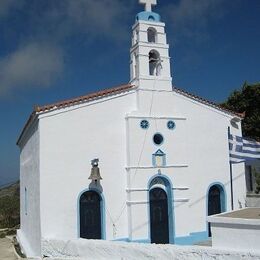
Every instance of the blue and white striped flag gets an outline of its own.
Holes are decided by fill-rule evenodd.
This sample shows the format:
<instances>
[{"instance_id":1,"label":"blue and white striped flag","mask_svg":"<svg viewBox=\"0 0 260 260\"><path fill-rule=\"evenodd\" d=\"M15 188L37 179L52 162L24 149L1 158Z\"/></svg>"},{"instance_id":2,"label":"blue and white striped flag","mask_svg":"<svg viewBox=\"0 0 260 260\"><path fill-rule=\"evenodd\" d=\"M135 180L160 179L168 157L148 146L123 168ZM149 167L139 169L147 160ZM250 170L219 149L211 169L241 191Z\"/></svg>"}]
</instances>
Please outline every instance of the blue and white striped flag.
<instances>
[{"instance_id":1,"label":"blue and white striped flag","mask_svg":"<svg viewBox=\"0 0 260 260\"><path fill-rule=\"evenodd\" d=\"M230 162L233 163L238 163L247 161L252 160L260 159L260 143L253 140L248 139L230 134L229 135L229 142Z\"/></svg>"}]
</instances>

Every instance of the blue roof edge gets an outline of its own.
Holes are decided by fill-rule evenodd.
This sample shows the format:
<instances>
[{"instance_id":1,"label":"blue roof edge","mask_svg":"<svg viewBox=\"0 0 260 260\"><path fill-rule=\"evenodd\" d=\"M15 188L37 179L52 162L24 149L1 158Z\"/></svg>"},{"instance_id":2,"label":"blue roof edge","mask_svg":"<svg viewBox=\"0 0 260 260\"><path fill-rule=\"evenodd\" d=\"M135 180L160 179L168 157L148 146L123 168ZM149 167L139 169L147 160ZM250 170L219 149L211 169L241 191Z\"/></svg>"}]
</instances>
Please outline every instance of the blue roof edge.
<instances>
[{"instance_id":1,"label":"blue roof edge","mask_svg":"<svg viewBox=\"0 0 260 260\"><path fill-rule=\"evenodd\" d=\"M144 11L142 12L141 12L136 15L136 19L137 21L140 20L144 21L159 22L161 21L161 19L160 15L154 12L150 12Z\"/></svg>"}]
</instances>

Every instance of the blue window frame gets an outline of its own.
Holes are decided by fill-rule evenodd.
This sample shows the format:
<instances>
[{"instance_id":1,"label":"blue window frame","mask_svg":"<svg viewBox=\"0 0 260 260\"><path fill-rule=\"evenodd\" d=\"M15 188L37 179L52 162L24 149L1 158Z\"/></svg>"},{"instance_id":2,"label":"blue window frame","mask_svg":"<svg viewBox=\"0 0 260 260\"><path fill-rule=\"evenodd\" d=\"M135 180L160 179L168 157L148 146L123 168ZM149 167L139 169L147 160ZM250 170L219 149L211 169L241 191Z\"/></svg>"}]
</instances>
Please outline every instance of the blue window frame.
<instances>
[{"instance_id":1,"label":"blue window frame","mask_svg":"<svg viewBox=\"0 0 260 260\"><path fill-rule=\"evenodd\" d=\"M148 129L149 127L149 122L146 120L142 120L140 123L140 127L143 129Z\"/></svg>"},{"instance_id":2,"label":"blue window frame","mask_svg":"<svg viewBox=\"0 0 260 260\"><path fill-rule=\"evenodd\" d=\"M28 213L28 200L27 189L25 186L24 195L24 205L25 215L29 214Z\"/></svg>"},{"instance_id":3,"label":"blue window frame","mask_svg":"<svg viewBox=\"0 0 260 260\"><path fill-rule=\"evenodd\" d=\"M152 156L152 162L154 167L166 166L166 155L163 151L159 149L159 150L156 151Z\"/></svg>"},{"instance_id":4,"label":"blue window frame","mask_svg":"<svg viewBox=\"0 0 260 260\"><path fill-rule=\"evenodd\" d=\"M174 121L171 120L167 122L167 125L168 129L172 130L175 129L176 125Z\"/></svg>"}]
</instances>

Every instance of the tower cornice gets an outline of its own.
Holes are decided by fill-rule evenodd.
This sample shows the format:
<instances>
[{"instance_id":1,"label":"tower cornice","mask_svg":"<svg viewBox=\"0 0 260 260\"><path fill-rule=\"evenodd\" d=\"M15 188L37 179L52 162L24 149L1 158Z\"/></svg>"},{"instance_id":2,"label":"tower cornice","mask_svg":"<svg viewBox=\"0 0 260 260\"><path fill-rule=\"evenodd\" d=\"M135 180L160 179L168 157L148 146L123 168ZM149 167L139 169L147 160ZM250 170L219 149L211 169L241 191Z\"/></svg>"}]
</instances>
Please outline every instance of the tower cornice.
<instances>
[{"instance_id":1,"label":"tower cornice","mask_svg":"<svg viewBox=\"0 0 260 260\"><path fill-rule=\"evenodd\" d=\"M165 27L165 23L161 22L146 21L142 20L137 20L139 21L136 21L134 25L132 27L133 30L137 28L136 27L140 24L144 24L152 26L161 27Z\"/></svg>"},{"instance_id":2,"label":"tower cornice","mask_svg":"<svg viewBox=\"0 0 260 260\"><path fill-rule=\"evenodd\" d=\"M139 42L139 44L137 44L133 45L130 49L130 53L131 52L135 50L139 47L155 48L165 49L169 49L169 44L155 44L151 46L152 45L145 43L147 42Z\"/></svg>"}]
</instances>

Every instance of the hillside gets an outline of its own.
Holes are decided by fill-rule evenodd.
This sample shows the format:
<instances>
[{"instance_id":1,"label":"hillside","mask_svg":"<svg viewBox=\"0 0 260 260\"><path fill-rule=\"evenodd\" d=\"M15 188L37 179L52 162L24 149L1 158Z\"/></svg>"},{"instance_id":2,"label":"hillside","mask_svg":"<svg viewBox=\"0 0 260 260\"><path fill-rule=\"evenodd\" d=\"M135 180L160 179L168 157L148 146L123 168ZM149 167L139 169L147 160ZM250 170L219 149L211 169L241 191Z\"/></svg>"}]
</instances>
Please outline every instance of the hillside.
<instances>
[{"instance_id":1,"label":"hillside","mask_svg":"<svg viewBox=\"0 0 260 260\"><path fill-rule=\"evenodd\" d=\"M20 187L19 182L17 182L1 189L0 190L0 229L2 228L6 228L13 227L19 224L20 222L20 198L19 189Z\"/></svg>"},{"instance_id":2,"label":"hillside","mask_svg":"<svg viewBox=\"0 0 260 260\"><path fill-rule=\"evenodd\" d=\"M5 196L14 196L12 195L17 194L19 197L19 181L16 181L18 182L9 185L2 188L0 186L0 198L4 197Z\"/></svg>"}]
</instances>

